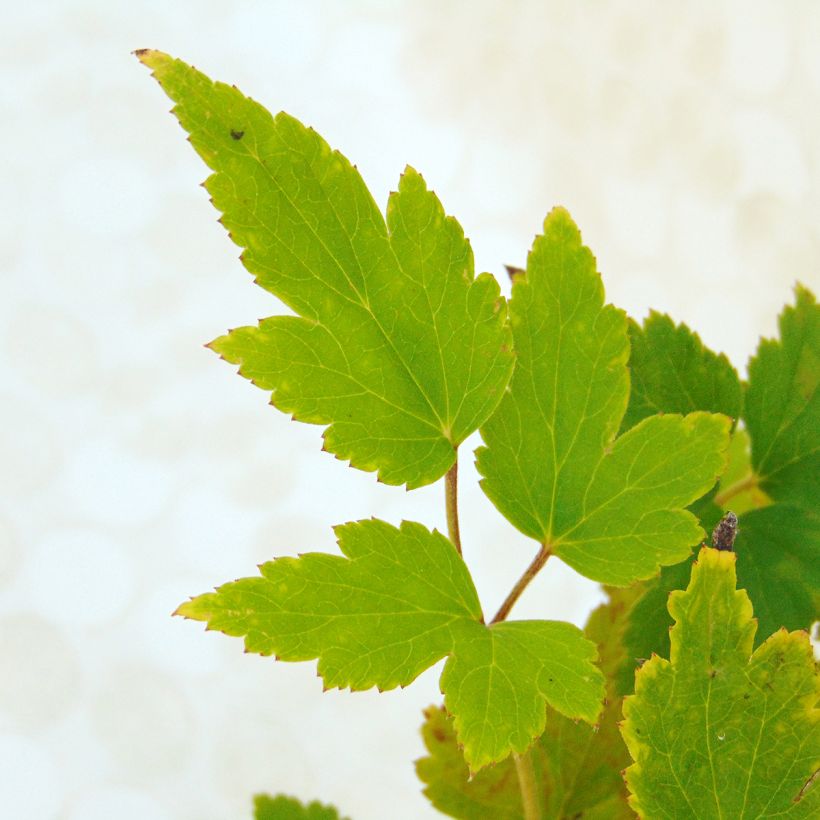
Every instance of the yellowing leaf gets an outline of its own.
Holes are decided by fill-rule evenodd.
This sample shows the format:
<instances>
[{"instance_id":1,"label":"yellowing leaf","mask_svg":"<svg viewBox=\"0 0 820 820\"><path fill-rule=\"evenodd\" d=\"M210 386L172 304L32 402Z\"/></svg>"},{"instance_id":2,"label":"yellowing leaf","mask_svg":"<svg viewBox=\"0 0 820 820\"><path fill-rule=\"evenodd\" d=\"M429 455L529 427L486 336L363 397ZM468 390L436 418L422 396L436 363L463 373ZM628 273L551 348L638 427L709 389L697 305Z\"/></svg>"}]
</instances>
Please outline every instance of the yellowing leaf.
<instances>
[{"instance_id":1,"label":"yellowing leaf","mask_svg":"<svg viewBox=\"0 0 820 820\"><path fill-rule=\"evenodd\" d=\"M736 589L735 554L704 548L699 554L688 589L672 593L668 607L675 621L671 636L670 661L654 656L636 674L636 693L624 701L625 722L621 730L634 762L625 772L633 806L641 817L712 818L738 819L765 817L814 818L820 814L820 790L810 783L820 761L820 685L807 632L778 631L752 653L756 626L747 594Z\"/></svg>"},{"instance_id":2,"label":"yellowing leaf","mask_svg":"<svg viewBox=\"0 0 820 820\"><path fill-rule=\"evenodd\" d=\"M376 519L339 526L336 530L344 557L313 552L297 558L284 558L261 565L261 577L241 579L179 606L178 614L208 623L208 628L245 638L246 650L288 661L318 660L318 671L327 687L359 689L403 687L443 657L448 657L441 679L446 705L455 718L467 762L475 770L526 748L544 730L547 704L568 717L594 723L601 709L604 679L594 663L596 647L572 624L546 621L515 621L485 626L475 589L464 562L444 535L407 521L398 529Z\"/></svg>"},{"instance_id":3,"label":"yellowing leaf","mask_svg":"<svg viewBox=\"0 0 820 820\"><path fill-rule=\"evenodd\" d=\"M325 425L324 448L356 467L378 472L381 481L417 487L437 480L455 461L455 448L490 415L500 398L513 366L505 304L495 280L488 273L475 278L472 251L457 222L445 214L440 202L416 172L408 168L388 203L386 223L356 169L316 133L283 112L274 117L234 87L214 82L184 63L154 50L138 53L176 105L173 110L198 153L214 173L204 183L233 240L243 248L242 261L261 286L278 297L298 315L266 318L256 327L239 328L211 343L214 350L240 368L240 373L272 394L272 405L302 421Z\"/></svg>"},{"instance_id":4,"label":"yellowing leaf","mask_svg":"<svg viewBox=\"0 0 820 820\"><path fill-rule=\"evenodd\" d=\"M604 292L594 259L566 211L556 208L545 221L543 236L537 238L528 259L526 275L516 277L510 307L517 361L511 384L496 412L480 429L486 445L477 451L477 464L485 493L511 522L579 572L595 580L622 586L657 573L659 566L679 562L704 535L694 514L683 509L711 488L724 465L731 421L727 417L702 412L648 417L616 439L629 395L627 322L623 312L604 304Z\"/></svg>"}]
</instances>

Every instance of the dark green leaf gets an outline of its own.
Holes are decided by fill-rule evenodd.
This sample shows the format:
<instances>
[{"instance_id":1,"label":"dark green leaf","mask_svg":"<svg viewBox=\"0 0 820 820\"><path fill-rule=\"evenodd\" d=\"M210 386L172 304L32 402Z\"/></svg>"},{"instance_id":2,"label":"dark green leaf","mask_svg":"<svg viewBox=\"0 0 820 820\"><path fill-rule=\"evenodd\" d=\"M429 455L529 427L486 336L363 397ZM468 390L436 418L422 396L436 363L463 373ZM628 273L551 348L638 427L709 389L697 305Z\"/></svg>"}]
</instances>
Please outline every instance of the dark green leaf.
<instances>
[{"instance_id":1,"label":"dark green leaf","mask_svg":"<svg viewBox=\"0 0 820 820\"><path fill-rule=\"evenodd\" d=\"M751 438L752 464L762 487L775 501L801 506L814 511L820 501L820 390L820 308L809 290L799 285L796 289L796 304L785 308L779 319L780 340L761 340L757 354L749 363L749 384L745 401L745 422Z\"/></svg>"},{"instance_id":2,"label":"dark green leaf","mask_svg":"<svg viewBox=\"0 0 820 820\"><path fill-rule=\"evenodd\" d=\"M254 820L349 820L349 818L340 818L338 812L334 807L322 804L316 801L304 804L294 798L283 795L273 797L266 795L255 795L254 800Z\"/></svg>"},{"instance_id":3,"label":"dark green leaf","mask_svg":"<svg viewBox=\"0 0 820 820\"><path fill-rule=\"evenodd\" d=\"M742 392L740 380L735 369L723 354L716 354L703 345L697 333L690 330L685 324L675 325L669 316L652 311L641 326L631 320L629 330L631 349L629 364L631 381L629 405L621 426L621 430L627 430L645 418L658 413L688 413L699 410L722 413L735 420L739 417L742 405Z\"/></svg>"}]
</instances>

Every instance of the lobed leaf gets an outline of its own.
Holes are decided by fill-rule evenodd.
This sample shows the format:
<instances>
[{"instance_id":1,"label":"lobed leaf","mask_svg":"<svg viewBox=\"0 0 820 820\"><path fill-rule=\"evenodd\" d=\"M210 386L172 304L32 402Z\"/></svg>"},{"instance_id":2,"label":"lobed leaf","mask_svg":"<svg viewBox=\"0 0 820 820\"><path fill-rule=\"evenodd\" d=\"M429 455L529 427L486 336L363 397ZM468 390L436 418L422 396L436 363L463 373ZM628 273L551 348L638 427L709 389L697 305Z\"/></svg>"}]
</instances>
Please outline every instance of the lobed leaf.
<instances>
[{"instance_id":1,"label":"lobed leaf","mask_svg":"<svg viewBox=\"0 0 820 820\"><path fill-rule=\"evenodd\" d=\"M254 820L350 820L346 818L341 818L337 810L332 806L313 801L307 804L302 803L294 798L283 795L271 796L261 794L254 797Z\"/></svg>"},{"instance_id":2,"label":"lobed leaf","mask_svg":"<svg viewBox=\"0 0 820 820\"><path fill-rule=\"evenodd\" d=\"M621 424L622 431L629 429L642 420L657 413L690 413L698 410L724 414L737 421L742 408L742 387L736 371L724 354L716 354L704 346L698 335L683 324L676 325L669 316L652 311L641 326L632 320L628 325L631 351L629 362L631 383L628 408Z\"/></svg>"},{"instance_id":3,"label":"lobed leaf","mask_svg":"<svg viewBox=\"0 0 820 820\"><path fill-rule=\"evenodd\" d=\"M820 495L820 365L820 308L810 290L797 285L795 306L786 306L779 318L780 340L763 339L749 365L749 382L745 403L745 420L751 438L752 464L764 491L776 501L816 509Z\"/></svg>"},{"instance_id":4,"label":"lobed leaf","mask_svg":"<svg viewBox=\"0 0 820 820\"><path fill-rule=\"evenodd\" d=\"M545 702L564 715L594 724L600 714L603 695L603 677L593 663L597 653L594 644L584 639L580 630L568 623L548 621L512 621L492 624L489 628L477 625L458 640L441 676L441 686L447 710L453 715L457 733L472 771L504 758L512 751L521 753L543 732L546 722Z\"/></svg>"},{"instance_id":5,"label":"lobed leaf","mask_svg":"<svg viewBox=\"0 0 820 820\"><path fill-rule=\"evenodd\" d=\"M748 431L741 427L734 430L729 449L729 462L715 494L704 497L693 509L710 531L723 512L730 509L739 516L736 545L738 581L751 597L759 623L756 639L758 643L779 629L808 629L820 616L820 572L817 558L820 553L820 525L813 511L784 503L774 503L761 487L761 480L752 467L751 455L752 441ZM665 605L669 592L686 587L692 566L690 560L678 565L663 568L659 576L646 582L643 593L635 605L624 637L628 660L619 674L624 686L630 688L636 664L656 653L665 656L669 653L669 627L673 623ZM631 360L633 379L642 384L643 396L636 406L650 405L664 413L682 408L673 391L660 380L651 378L653 355L664 356L663 335L646 333L643 339L645 345L654 340L654 346L645 348L643 356ZM679 385L685 393L701 403L700 409L720 409L728 413L733 390L698 391L695 381L681 381ZM709 363L714 372L704 374L703 382L728 386L731 382L719 357L701 346L701 369ZM781 349L790 346L784 341L762 343L762 350ZM810 410L808 403L801 409L795 404L791 410L799 417ZM693 333L687 346L701 343ZM750 387L754 401L758 386ZM682 333L682 326L675 330L676 336ZM752 402L752 417L757 412ZM691 410L693 406L688 404L682 409ZM716 403L721 394L723 405Z\"/></svg>"},{"instance_id":6,"label":"lobed leaf","mask_svg":"<svg viewBox=\"0 0 820 820\"><path fill-rule=\"evenodd\" d=\"M776 632L752 653L756 625L747 593L736 589L735 554L703 547L694 566L688 589L671 594L668 607L676 623L671 633L670 661L655 655L637 672L635 694L625 699L623 735L634 763L625 771L631 804L641 817L732 818L772 817L811 818L820 813L820 790L811 784L820 756L820 711L815 707L820 695L820 685L807 632Z\"/></svg>"},{"instance_id":7,"label":"lobed leaf","mask_svg":"<svg viewBox=\"0 0 820 820\"><path fill-rule=\"evenodd\" d=\"M679 562L704 535L694 515L683 509L711 488L724 465L731 421L724 416L700 412L649 417L616 439L629 397L627 322L624 313L604 303L604 292L594 259L565 209L552 210L528 257L526 275L515 277L510 312L518 361L510 386L494 415L480 428L486 446L477 449L477 465L486 495L519 530L540 542L583 575L609 584L622 586L657 573L659 566Z\"/></svg>"},{"instance_id":8,"label":"lobed leaf","mask_svg":"<svg viewBox=\"0 0 820 820\"><path fill-rule=\"evenodd\" d=\"M318 672L327 688L386 689L407 685L441 658L448 657L440 680L447 708L454 716L466 759L473 770L525 750L544 729L547 703L566 717L594 722L600 713L604 679L594 663L596 648L574 625L537 620L484 625L476 590L466 567L450 542L440 533L406 521L398 529L375 519L336 527L342 556L314 553L262 564L260 577L242 579L181 604L176 614L206 622L208 628L244 638L246 650L291 661L318 659Z\"/></svg>"},{"instance_id":9,"label":"lobed leaf","mask_svg":"<svg viewBox=\"0 0 820 820\"><path fill-rule=\"evenodd\" d=\"M173 112L213 174L204 183L233 241L244 248L241 259L258 284L282 300L298 315L267 318L256 327L242 327L212 342L212 348L258 386L271 392L271 404L300 421L325 425L324 448L360 469L377 472L381 481L417 487L438 480L455 461L455 448L494 411L514 366L505 303L491 274L474 277L473 254L460 226L445 211L418 173L408 167L388 202L386 223L357 170L315 132L283 112L273 117L260 104L159 51L137 52L175 104Z\"/></svg>"},{"instance_id":10,"label":"lobed leaf","mask_svg":"<svg viewBox=\"0 0 820 820\"><path fill-rule=\"evenodd\" d=\"M527 753L532 762L543 816L551 818L599 818L609 820L635 817L626 802L626 792L620 773L630 760L618 728L621 700L612 674L624 663L621 635L634 594L633 590L611 590L609 603L600 607L591 615L585 631L587 637L598 644L601 670L608 676L606 705L597 728L571 720L549 709L546 729ZM429 756L416 761L417 774L425 785L424 792L436 809L448 815L466 820L483 820L488 817L504 820L521 820L524 816L516 768L510 758L470 776L469 768L459 747L452 719L443 708L432 707L426 710L422 733Z\"/></svg>"},{"instance_id":11,"label":"lobed leaf","mask_svg":"<svg viewBox=\"0 0 820 820\"><path fill-rule=\"evenodd\" d=\"M750 510L739 516L737 539L734 546L738 583L746 590L754 606L757 620L756 645L780 629L809 629L820 617L820 564L816 558L820 553L820 521L806 510L777 504L763 508ZM663 568L659 576L645 583L630 615L624 638L627 657L626 666L618 673L625 691L630 691L636 666L654 654L669 655L669 630L673 621L665 605L671 592L685 588L689 580L692 559L677 565ZM716 524L719 514L708 522Z\"/></svg>"}]
</instances>

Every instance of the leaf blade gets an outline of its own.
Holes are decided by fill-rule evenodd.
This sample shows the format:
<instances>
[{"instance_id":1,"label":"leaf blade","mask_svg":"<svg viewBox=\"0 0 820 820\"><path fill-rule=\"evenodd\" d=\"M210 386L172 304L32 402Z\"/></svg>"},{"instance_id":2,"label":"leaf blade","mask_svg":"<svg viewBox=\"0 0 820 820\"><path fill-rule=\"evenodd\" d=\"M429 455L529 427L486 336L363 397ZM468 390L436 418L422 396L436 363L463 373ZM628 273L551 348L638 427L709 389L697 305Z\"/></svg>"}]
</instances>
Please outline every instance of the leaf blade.
<instances>
[{"instance_id":1,"label":"leaf blade","mask_svg":"<svg viewBox=\"0 0 820 820\"><path fill-rule=\"evenodd\" d=\"M820 792L815 789L802 791L820 752L820 712L814 707L820 695L820 686L807 633L779 631L752 653L755 629L750 601L744 590L736 590L735 554L704 547L699 554L688 590L671 595L669 608L675 620L669 662L655 655L637 672L635 694L625 700L622 733L634 762L625 772L632 805L641 816L664 815L670 806L687 806L693 816L753 817L775 814L791 817L811 817L820 805Z\"/></svg>"},{"instance_id":2,"label":"leaf blade","mask_svg":"<svg viewBox=\"0 0 820 820\"><path fill-rule=\"evenodd\" d=\"M616 439L629 395L627 323L624 313L604 303L604 293L594 259L566 211L557 208L549 214L529 256L525 276L517 275L509 308L518 360L511 384L494 415L480 428L485 445L475 452L485 494L514 525L584 575L605 583L622 586L657 573L659 566L681 561L704 535L693 516L682 509L712 487L725 462L730 420L718 414L696 413L649 418Z\"/></svg>"},{"instance_id":3,"label":"leaf blade","mask_svg":"<svg viewBox=\"0 0 820 820\"><path fill-rule=\"evenodd\" d=\"M780 339L762 339L757 352L749 363L749 383L746 395L744 416L751 439L752 465L759 476L762 488L775 500L812 509L820 496L820 332L820 308L809 289L797 285L795 305L785 307L779 318Z\"/></svg>"},{"instance_id":4,"label":"leaf blade","mask_svg":"<svg viewBox=\"0 0 820 820\"><path fill-rule=\"evenodd\" d=\"M600 658L600 667L607 677L606 705L596 727L574 721L549 708L545 730L526 753L531 759L544 816L553 818L598 817L610 820L635 817L626 802L626 789L620 773L630 760L618 728L621 712L621 696L613 676L622 664L623 649L621 636L635 591L631 590L610 590L610 602L593 611L585 629L585 636L597 644ZM523 810L515 763L509 758L472 775L458 744L453 721L444 708L432 707L426 710L421 732L429 755L416 761L417 776L425 784L424 793L436 809L454 817L476 820L492 817L501 820L523 820Z\"/></svg>"},{"instance_id":5,"label":"leaf blade","mask_svg":"<svg viewBox=\"0 0 820 820\"><path fill-rule=\"evenodd\" d=\"M685 414L697 411L721 413L735 420L739 418L742 407L742 387L737 372L724 354L716 354L704 345L698 335L684 324L677 324L667 315L652 311L641 325L630 320L629 331L631 352L629 362L631 385L629 404L621 426L622 431L630 429L643 419L658 413L678 413Z\"/></svg>"},{"instance_id":6,"label":"leaf blade","mask_svg":"<svg viewBox=\"0 0 820 820\"><path fill-rule=\"evenodd\" d=\"M580 630L569 623L541 621L510 621L470 630L471 634L461 637L442 674L441 686L445 696L445 706L454 717L457 732L464 747L465 759L473 772L504 758L511 752L523 753L544 729L546 718L545 702L563 714L593 723L600 713L603 694L603 676L593 663L596 653L595 645L584 639Z\"/></svg>"},{"instance_id":7,"label":"leaf blade","mask_svg":"<svg viewBox=\"0 0 820 820\"><path fill-rule=\"evenodd\" d=\"M456 718L466 758L474 770L527 747L543 728L548 703L573 719L595 721L604 695L603 677L593 662L597 649L574 625L557 622L511 622L485 627L474 584L461 558L444 535L407 521L398 528L372 518L336 528L343 556L313 553L263 564L260 577L240 579L182 604L176 614L207 623L207 628L245 639L246 650L288 661L318 660L318 671L326 688L389 689L407 685L441 658L448 657L440 681L447 705Z\"/></svg>"},{"instance_id":8,"label":"leaf blade","mask_svg":"<svg viewBox=\"0 0 820 820\"><path fill-rule=\"evenodd\" d=\"M235 88L212 81L194 69L157 51L139 54L176 106L173 111L212 173L205 184L233 241L244 248L241 259L258 283L288 305L298 317L274 317L216 339L211 347L253 381L271 392L273 405L302 421L327 425L324 448L361 469L378 472L382 482L418 487L439 479L454 462L455 448L483 422L500 399L513 367L504 301L492 276L474 277L472 251L461 230L417 173L408 167L390 201L387 224L356 169L316 133L285 113L274 116Z\"/></svg>"},{"instance_id":9,"label":"leaf blade","mask_svg":"<svg viewBox=\"0 0 820 820\"><path fill-rule=\"evenodd\" d=\"M264 794L254 795L254 820L349 820L349 818L341 818L336 807L314 801L306 804L294 798L281 794L274 797Z\"/></svg>"}]
</instances>

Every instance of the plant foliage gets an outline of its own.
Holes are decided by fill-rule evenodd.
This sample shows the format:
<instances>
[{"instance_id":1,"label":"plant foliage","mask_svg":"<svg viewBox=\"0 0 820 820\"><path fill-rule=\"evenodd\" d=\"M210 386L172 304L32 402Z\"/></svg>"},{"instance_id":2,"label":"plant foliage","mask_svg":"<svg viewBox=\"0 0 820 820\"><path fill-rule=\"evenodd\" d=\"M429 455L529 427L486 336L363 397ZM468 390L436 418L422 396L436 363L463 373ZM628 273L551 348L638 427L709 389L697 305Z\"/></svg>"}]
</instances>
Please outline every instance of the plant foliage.
<instances>
[{"instance_id":1,"label":"plant foliage","mask_svg":"<svg viewBox=\"0 0 820 820\"><path fill-rule=\"evenodd\" d=\"M780 339L762 340L745 385L728 359L707 349L690 329L654 312L640 325L606 302L596 262L566 210L554 208L521 269L514 269L509 303L491 273L475 275L472 251L463 231L414 169L405 169L382 214L355 167L312 130L284 112L273 116L252 99L159 51L136 52L174 103L173 112L210 170L205 186L249 273L292 312L227 332L209 345L296 420L324 426L324 449L384 482L413 489L445 478L449 537L407 520L396 526L373 518L336 527L340 554L310 553L263 563L258 575L231 582L182 604L177 613L244 641L246 650L286 661L315 661L326 688L389 689L406 685L441 659L444 706L427 709L422 734L429 754L416 763L428 799L442 812L458 818L565 818L818 816L818 683L806 630L820 617L820 397L820 312L812 294L801 285L780 318ZM459 446L478 429L485 443L475 452L484 492L508 521L538 544L538 556L489 624L461 553L455 499ZM608 587L609 602L593 613L584 632L566 622L505 620L520 593L551 556ZM334 820L339 814L330 806L262 795L255 797L256 820ZM735 553L704 548L693 565L691 552L729 509L739 514Z\"/></svg>"}]
</instances>

